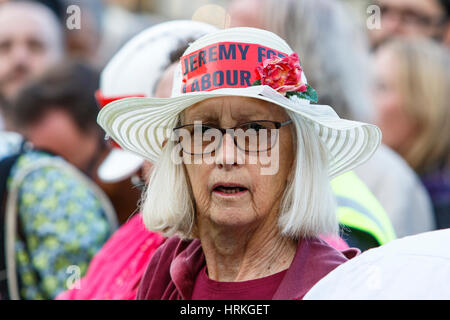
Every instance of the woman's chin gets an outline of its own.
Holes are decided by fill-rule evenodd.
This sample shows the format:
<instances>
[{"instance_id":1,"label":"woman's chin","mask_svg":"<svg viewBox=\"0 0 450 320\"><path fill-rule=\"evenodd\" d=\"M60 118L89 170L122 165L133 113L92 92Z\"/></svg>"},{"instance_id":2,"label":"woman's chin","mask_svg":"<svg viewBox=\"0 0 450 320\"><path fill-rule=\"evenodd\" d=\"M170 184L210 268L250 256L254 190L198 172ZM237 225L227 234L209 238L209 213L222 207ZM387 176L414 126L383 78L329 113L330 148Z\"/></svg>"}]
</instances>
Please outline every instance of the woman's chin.
<instances>
[{"instance_id":1,"label":"woman's chin","mask_svg":"<svg viewBox=\"0 0 450 320\"><path fill-rule=\"evenodd\" d=\"M246 226L255 222L255 215L241 208L235 207L221 207L223 208L218 208L209 213L209 218L216 226L221 227L238 227L242 226L242 227Z\"/></svg>"}]
</instances>

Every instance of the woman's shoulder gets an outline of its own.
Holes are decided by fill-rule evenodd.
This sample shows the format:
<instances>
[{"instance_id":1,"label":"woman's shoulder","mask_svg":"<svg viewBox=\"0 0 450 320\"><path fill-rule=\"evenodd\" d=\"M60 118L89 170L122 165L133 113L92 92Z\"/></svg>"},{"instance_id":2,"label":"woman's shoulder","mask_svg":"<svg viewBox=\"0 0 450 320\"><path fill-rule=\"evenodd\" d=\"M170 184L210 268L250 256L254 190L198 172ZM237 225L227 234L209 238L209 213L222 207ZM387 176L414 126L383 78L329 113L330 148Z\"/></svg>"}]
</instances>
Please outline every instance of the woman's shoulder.
<instances>
[{"instance_id":1,"label":"woman's shoulder","mask_svg":"<svg viewBox=\"0 0 450 320\"><path fill-rule=\"evenodd\" d=\"M304 251L302 257L307 262L305 266L306 274L310 275L311 284L316 282L340 265L355 257L360 254L360 250L356 248L350 248L343 250L338 250L329 245L327 242L319 238L306 239L303 249Z\"/></svg>"},{"instance_id":2,"label":"woman's shoulder","mask_svg":"<svg viewBox=\"0 0 450 320\"><path fill-rule=\"evenodd\" d=\"M191 241L182 240L177 236L173 236L168 238L167 238L165 242L156 250L153 257L150 262L145 275L149 274L151 275L154 271L154 269L163 267L165 265L170 266L171 263L179 253L183 251L183 250Z\"/></svg>"},{"instance_id":3,"label":"woman's shoulder","mask_svg":"<svg viewBox=\"0 0 450 320\"><path fill-rule=\"evenodd\" d=\"M320 238L311 238L305 240L306 243L310 251L311 258L314 259L332 264L340 264L346 262L347 260L351 259L360 254L361 251L357 248L347 248L343 250L339 250L333 247L326 241Z\"/></svg>"},{"instance_id":4,"label":"woman's shoulder","mask_svg":"<svg viewBox=\"0 0 450 320\"><path fill-rule=\"evenodd\" d=\"M189 273L189 269L192 265L194 255L198 254L198 250L201 246L199 240L188 240L182 239L177 236L172 236L165 241L155 252L145 272L141 282L137 296L137 300L146 300L159 299L174 285L171 273L178 269L180 270L184 270L184 273ZM180 257L182 259L176 259ZM178 274L180 272L174 272Z\"/></svg>"}]
</instances>

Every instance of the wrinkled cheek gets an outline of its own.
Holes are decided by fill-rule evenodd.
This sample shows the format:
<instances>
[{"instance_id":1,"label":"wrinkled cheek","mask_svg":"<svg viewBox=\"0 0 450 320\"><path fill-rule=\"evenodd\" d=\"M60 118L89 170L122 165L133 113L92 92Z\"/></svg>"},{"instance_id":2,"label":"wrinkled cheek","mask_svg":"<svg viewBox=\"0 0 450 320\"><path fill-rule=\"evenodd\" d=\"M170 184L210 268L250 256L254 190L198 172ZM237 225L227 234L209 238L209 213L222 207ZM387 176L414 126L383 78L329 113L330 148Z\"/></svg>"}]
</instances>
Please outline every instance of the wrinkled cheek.
<instances>
[{"instance_id":1,"label":"wrinkled cheek","mask_svg":"<svg viewBox=\"0 0 450 320\"><path fill-rule=\"evenodd\" d=\"M286 173L283 165L280 166L281 171L276 174L263 176L259 182L260 188L257 188L254 194L255 204L260 209L264 211L272 210L276 203L281 201L286 187Z\"/></svg>"},{"instance_id":2,"label":"wrinkled cheek","mask_svg":"<svg viewBox=\"0 0 450 320\"><path fill-rule=\"evenodd\" d=\"M251 205L253 209L253 210L258 217L263 217L267 215L271 208L271 204L274 202L273 197L274 197L273 190L266 185L266 187L264 187L256 188L252 194L252 200ZM264 186L264 184L260 185Z\"/></svg>"},{"instance_id":3,"label":"wrinkled cheek","mask_svg":"<svg viewBox=\"0 0 450 320\"><path fill-rule=\"evenodd\" d=\"M193 192L194 196L197 215L202 215L210 209L211 198L210 194L205 190L197 187L193 187Z\"/></svg>"},{"instance_id":4,"label":"wrinkled cheek","mask_svg":"<svg viewBox=\"0 0 450 320\"><path fill-rule=\"evenodd\" d=\"M208 206L210 200L210 196L207 191L206 183L207 179L207 172L203 169L202 165L185 164L186 173L186 177L189 181L189 183L192 189L193 198L195 199L195 205L197 212L204 211L204 208Z\"/></svg>"}]
</instances>

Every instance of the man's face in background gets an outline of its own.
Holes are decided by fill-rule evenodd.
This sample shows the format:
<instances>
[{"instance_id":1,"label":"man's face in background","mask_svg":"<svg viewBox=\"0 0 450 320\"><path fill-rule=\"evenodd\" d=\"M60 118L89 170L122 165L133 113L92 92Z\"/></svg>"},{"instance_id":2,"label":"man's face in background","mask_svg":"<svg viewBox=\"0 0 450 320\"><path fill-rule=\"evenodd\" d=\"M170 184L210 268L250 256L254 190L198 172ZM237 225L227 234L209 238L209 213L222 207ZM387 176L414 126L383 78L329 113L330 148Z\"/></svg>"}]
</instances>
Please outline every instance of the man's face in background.
<instances>
[{"instance_id":1,"label":"man's face in background","mask_svg":"<svg viewBox=\"0 0 450 320\"><path fill-rule=\"evenodd\" d=\"M30 80L35 77L40 75L49 68L50 65L60 59L62 55L62 44L60 36L60 26L56 23L56 19L48 12L43 8L35 8L21 4L8 3L6 4L0 4L0 92L5 98L10 99L14 98L18 91Z\"/></svg>"},{"instance_id":2,"label":"man's face in background","mask_svg":"<svg viewBox=\"0 0 450 320\"><path fill-rule=\"evenodd\" d=\"M374 0L374 4L380 6L381 18L381 28L370 30L370 38L373 47L377 47L380 43L393 36L423 36L433 38L441 41L449 27L448 18L446 15L445 9L441 4L439 0Z\"/></svg>"}]
</instances>

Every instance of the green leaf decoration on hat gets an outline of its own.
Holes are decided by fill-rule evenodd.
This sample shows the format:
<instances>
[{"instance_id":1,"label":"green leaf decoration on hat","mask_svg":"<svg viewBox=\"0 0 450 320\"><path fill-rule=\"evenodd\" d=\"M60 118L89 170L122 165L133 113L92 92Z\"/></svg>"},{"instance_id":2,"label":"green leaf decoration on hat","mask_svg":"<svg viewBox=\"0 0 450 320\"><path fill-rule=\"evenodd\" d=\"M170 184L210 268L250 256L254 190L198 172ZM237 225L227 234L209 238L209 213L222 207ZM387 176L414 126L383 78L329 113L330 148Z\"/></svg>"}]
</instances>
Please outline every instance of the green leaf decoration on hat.
<instances>
[{"instance_id":1,"label":"green leaf decoration on hat","mask_svg":"<svg viewBox=\"0 0 450 320\"><path fill-rule=\"evenodd\" d=\"M251 85L252 86L256 86L261 85L261 79L257 79L259 80L255 80Z\"/></svg>"},{"instance_id":2,"label":"green leaf decoration on hat","mask_svg":"<svg viewBox=\"0 0 450 320\"><path fill-rule=\"evenodd\" d=\"M307 86L307 90L303 92L299 92L291 91L285 93L285 96L288 98L292 96L297 96L297 97L302 99L306 99L314 103L317 103L318 99L317 93L308 83ZM261 80L259 79L254 81L251 85L252 86L256 86L261 85Z\"/></svg>"},{"instance_id":3,"label":"green leaf decoration on hat","mask_svg":"<svg viewBox=\"0 0 450 320\"><path fill-rule=\"evenodd\" d=\"M318 99L317 93L308 83L307 86L307 90L303 92L286 92L286 97L294 96L294 95L302 99L306 99L309 100L314 103L317 103Z\"/></svg>"}]
</instances>

